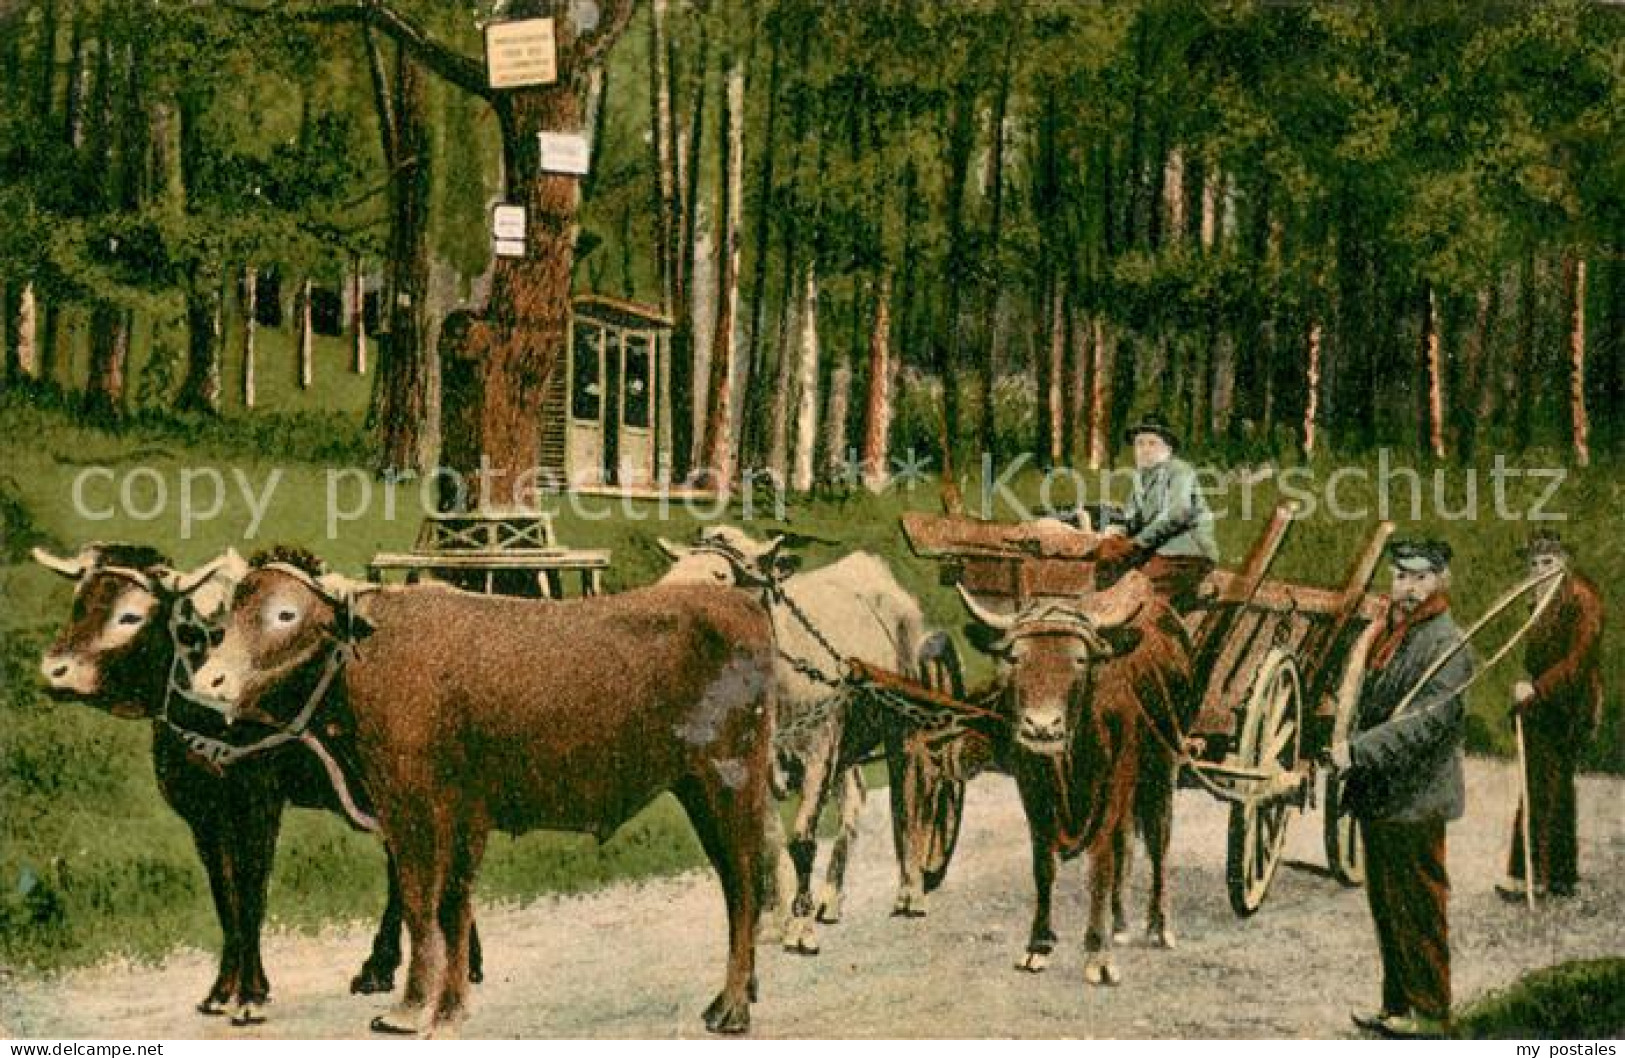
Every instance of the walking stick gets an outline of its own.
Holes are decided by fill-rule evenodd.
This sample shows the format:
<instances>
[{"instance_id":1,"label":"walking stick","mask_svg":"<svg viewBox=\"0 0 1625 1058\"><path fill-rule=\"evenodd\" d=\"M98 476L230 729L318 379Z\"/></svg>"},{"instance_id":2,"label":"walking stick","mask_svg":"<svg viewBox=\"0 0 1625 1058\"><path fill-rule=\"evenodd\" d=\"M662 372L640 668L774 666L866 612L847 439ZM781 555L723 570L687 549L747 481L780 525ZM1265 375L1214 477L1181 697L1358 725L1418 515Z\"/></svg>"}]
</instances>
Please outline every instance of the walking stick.
<instances>
[{"instance_id":1,"label":"walking stick","mask_svg":"<svg viewBox=\"0 0 1625 1058\"><path fill-rule=\"evenodd\" d=\"M1526 750L1521 713L1514 713L1514 722L1520 781L1521 809L1520 813L1524 868L1525 872L1525 888L1527 904L1530 910L1535 909L1535 882L1533 874L1531 832L1531 811Z\"/></svg>"}]
</instances>

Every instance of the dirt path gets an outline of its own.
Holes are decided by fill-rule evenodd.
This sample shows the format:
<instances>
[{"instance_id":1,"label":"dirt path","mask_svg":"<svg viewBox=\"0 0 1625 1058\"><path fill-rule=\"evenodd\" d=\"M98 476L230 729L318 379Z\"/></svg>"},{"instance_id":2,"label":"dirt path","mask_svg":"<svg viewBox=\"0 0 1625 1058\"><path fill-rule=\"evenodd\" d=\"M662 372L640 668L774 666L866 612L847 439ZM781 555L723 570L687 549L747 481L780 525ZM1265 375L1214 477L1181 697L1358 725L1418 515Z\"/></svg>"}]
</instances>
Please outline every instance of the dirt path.
<instances>
[{"instance_id":1,"label":"dirt path","mask_svg":"<svg viewBox=\"0 0 1625 1058\"><path fill-rule=\"evenodd\" d=\"M851 880L846 921L822 931L824 955L803 959L760 948L762 999L754 1009L754 1033L763 1036L1326 1037L1348 1034L1348 1009L1373 1003L1379 970L1363 893L1302 869L1282 872L1261 913L1246 922L1232 916L1224 895L1224 812L1202 794L1179 795L1173 875L1177 952L1132 946L1119 954L1126 981L1116 989L1086 989L1081 980L1084 874L1080 862L1064 867L1057 887L1056 925L1063 938L1049 972L1036 978L1011 969L1024 944L1032 895L1024 824L1012 783L998 776L972 783L965 830L950 878L923 921L890 919L893 874L883 792L871 799ZM618 886L589 896L541 901L527 908L482 907L488 975L464 1034L500 1037L662 1037L703 1035L698 1013L721 982L724 930L721 899L711 875L697 872L640 886ZM345 995L346 982L366 950L370 931L359 924L313 936L278 933L267 938L266 957L277 995L268 1024L245 1031L191 1012L213 973L211 955L181 952L160 967L107 965L53 979L0 981L0 1029L31 1038L358 1036L386 1000ZM1504 985L1526 970L1566 959L1625 954L1625 781L1589 779L1581 784L1583 892L1530 918L1493 894L1516 790L1512 768L1476 760L1469 765L1471 815L1451 829L1452 927L1458 1001ZM1294 822L1287 855L1322 863L1317 815ZM1136 891L1132 912L1138 922L1143 902Z\"/></svg>"}]
</instances>

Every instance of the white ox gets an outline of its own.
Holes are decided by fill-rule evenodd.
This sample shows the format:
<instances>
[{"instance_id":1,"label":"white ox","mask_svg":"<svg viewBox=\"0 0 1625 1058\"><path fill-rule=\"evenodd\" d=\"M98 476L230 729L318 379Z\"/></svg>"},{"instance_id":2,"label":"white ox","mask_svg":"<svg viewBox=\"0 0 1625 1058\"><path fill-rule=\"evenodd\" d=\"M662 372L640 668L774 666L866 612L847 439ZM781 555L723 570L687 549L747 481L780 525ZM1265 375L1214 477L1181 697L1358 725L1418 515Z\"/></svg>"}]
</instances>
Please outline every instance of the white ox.
<instances>
[{"instance_id":1,"label":"white ox","mask_svg":"<svg viewBox=\"0 0 1625 1058\"><path fill-rule=\"evenodd\" d=\"M776 666L778 713L775 741L780 766L802 796L786 843L777 812L768 812L769 841L778 847L776 881L787 951L815 955L819 949L814 921L839 921L845 868L857 835L857 823L865 795L860 765L876 747L884 747L892 793L893 832L901 877L893 914L917 918L925 913L925 893L940 884L957 834L959 801L949 792L946 811L942 806L947 778L941 777L900 720L872 706L854 708L850 690L843 682L846 659L857 659L887 670L958 689L960 667L950 639L940 633L928 636L921 607L877 556L859 551L819 569L783 577L791 560L781 554L784 537L759 542L735 527L708 527L690 547L661 539L658 545L674 561L662 583L730 584L759 592L771 615L779 654ZM817 849L817 822L832 791L837 793L842 826L830 854L823 891L815 904L810 889ZM794 873L795 897L786 909L782 895Z\"/></svg>"}]
</instances>

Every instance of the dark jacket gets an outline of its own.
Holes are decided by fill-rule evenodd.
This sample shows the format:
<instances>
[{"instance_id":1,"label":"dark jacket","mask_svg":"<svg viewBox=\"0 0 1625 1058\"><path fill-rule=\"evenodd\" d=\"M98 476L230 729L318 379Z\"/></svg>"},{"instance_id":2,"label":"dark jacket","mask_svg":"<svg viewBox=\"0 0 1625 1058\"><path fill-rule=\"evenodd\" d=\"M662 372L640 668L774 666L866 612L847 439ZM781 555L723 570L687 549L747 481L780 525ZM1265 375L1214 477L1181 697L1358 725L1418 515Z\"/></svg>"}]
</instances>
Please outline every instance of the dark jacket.
<instances>
[{"instance_id":1,"label":"dark jacket","mask_svg":"<svg viewBox=\"0 0 1625 1058\"><path fill-rule=\"evenodd\" d=\"M1470 648L1464 646L1439 669L1401 714L1395 711L1432 662L1462 641L1462 633L1447 610L1414 626L1385 665L1367 671L1362 686L1350 751L1352 762L1343 798L1355 817L1368 821L1425 822L1459 819L1465 808L1462 750L1466 707L1460 694L1450 693L1470 680L1476 664Z\"/></svg>"}]
</instances>

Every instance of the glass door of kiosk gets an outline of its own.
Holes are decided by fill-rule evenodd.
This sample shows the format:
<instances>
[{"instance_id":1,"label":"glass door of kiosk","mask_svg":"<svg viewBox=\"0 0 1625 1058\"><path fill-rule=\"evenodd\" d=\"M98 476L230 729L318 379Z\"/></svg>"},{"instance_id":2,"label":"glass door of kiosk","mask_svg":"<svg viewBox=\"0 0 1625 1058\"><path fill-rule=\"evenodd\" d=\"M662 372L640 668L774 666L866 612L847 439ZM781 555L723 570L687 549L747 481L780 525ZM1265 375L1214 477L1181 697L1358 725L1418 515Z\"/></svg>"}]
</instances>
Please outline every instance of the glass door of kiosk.
<instances>
[{"instance_id":1,"label":"glass door of kiosk","mask_svg":"<svg viewBox=\"0 0 1625 1058\"><path fill-rule=\"evenodd\" d=\"M578 318L574 321L570 366L569 407L566 462L571 485L596 485L603 483L605 462L604 413L606 404L604 328L591 321Z\"/></svg>"},{"instance_id":2,"label":"glass door of kiosk","mask_svg":"<svg viewBox=\"0 0 1625 1058\"><path fill-rule=\"evenodd\" d=\"M652 483L655 471L653 415L653 351L650 333L630 331L623 336L622 349L618 444L617 482L623 485L640 486Z\"/></svg>"}]
</instances>

